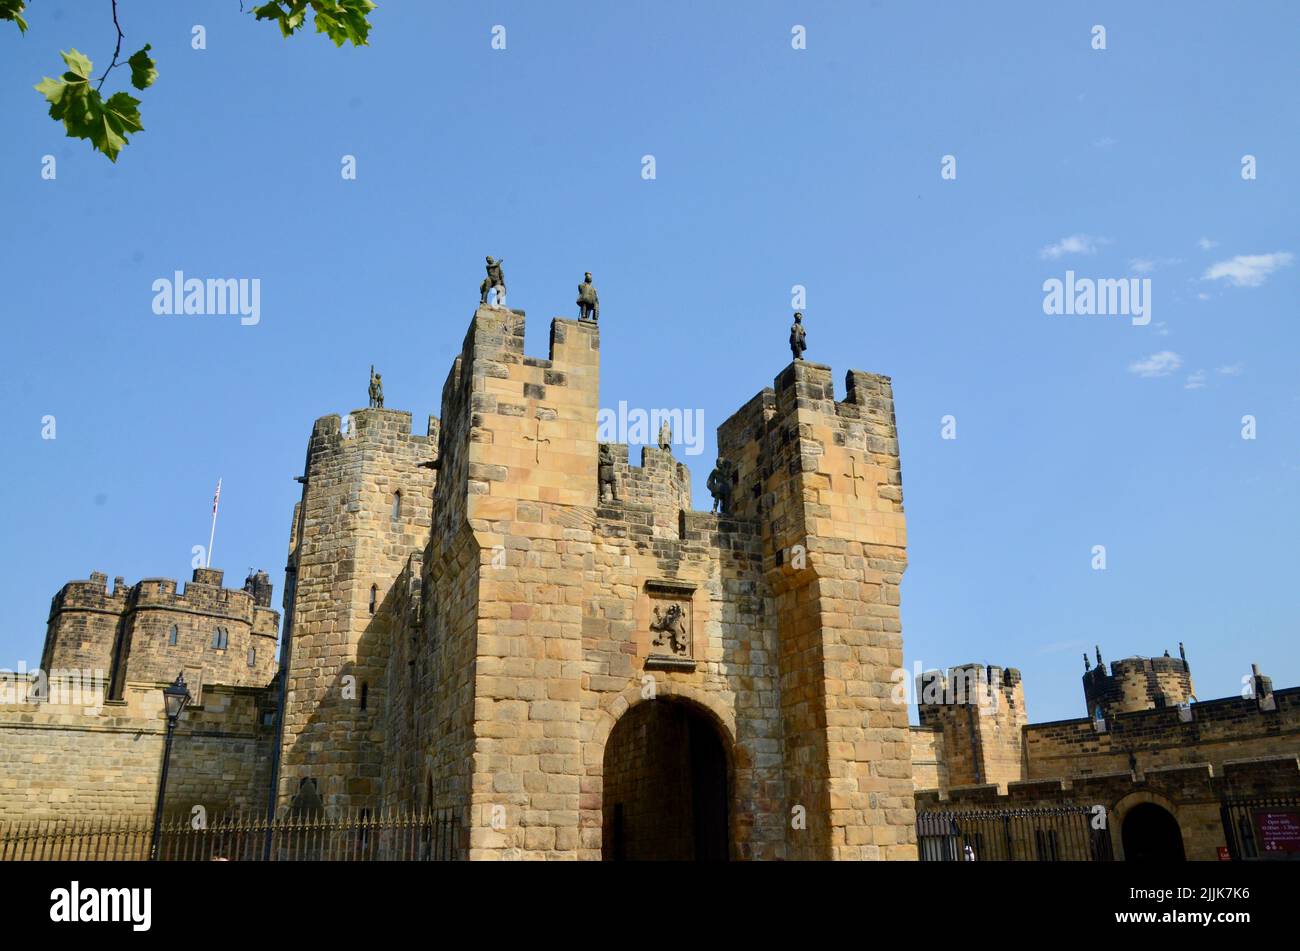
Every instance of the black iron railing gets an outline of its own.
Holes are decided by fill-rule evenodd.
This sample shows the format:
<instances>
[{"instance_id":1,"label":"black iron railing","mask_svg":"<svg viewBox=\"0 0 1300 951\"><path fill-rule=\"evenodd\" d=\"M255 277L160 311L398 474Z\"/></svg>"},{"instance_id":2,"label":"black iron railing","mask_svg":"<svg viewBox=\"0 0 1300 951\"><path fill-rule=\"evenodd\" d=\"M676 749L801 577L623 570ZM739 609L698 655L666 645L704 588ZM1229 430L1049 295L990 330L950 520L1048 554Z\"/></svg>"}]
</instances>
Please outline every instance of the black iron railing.
<instances>
[{"instance_id":1,"label":"black iron railing","mask_svg":"<svg viewBox=\"0 0 1300 951\"><path fill-rule=\"evenodd\" d=\"M285 814L268 823L265 815L232 813L208 819L186 815L164 816L159 839L158 860L162 861L445 861L461 857L461 823L452 810L377 812L352 810L333 813ZM0 823L0 860L104 861L148 860L154 819L148 814L123 817L93 817L23 820Z\"/></svg>"},{"instance_id":2,"label":"black iron railing","mask_svg":"<svg viewBox=\"0 0 1300 951\"><path fill-rule=\"evenodd\" d=\"M1081 806L1002 810L940 810L919 812L917 816L918 853L921 861L1109 861L1113 859L1110 836L1104 822L1104 813L1100 820L1091 808Z\"/></svg>"}]
</instances>

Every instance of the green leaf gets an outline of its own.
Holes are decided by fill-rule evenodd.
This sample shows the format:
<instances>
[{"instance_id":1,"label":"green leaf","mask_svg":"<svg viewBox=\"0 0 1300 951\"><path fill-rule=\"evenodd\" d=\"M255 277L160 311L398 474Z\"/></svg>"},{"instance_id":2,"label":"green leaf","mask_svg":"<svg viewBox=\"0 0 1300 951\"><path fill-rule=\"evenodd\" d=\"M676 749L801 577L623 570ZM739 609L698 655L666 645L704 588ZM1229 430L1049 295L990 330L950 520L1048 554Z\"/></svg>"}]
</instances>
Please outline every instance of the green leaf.
<instances>
[{"instance_id":1,"label":"green leaf","mask_svg":"<svg viewBox=\"0 0 1300 951\"><path fill-rule=\"evenodd\" d=\"M325 33L338 47L349 41L355 46L367 45L371 25L367 16L377 7L373 0L272 0L253 9L256 20L277 20L283 36L287 37L302 28L309 7L314 14L317 33Z\"/></svg>"},{"instance_id":2,"label":"green leaf","mask_svg":"<svg viewBox=\"0 0 1300 951\"><path fill-rule=\"evenodd\" d=\"M0 20L9 20L14 21L21 33L26 33L28 26L21 14L25 8L25 0L0 0Z\"/></svg>"},{"instance_id":3,"label":"green leaf","mask_svg":"<svg viewBox=\"0 0 1300 951\"><path fill-rule=\"evenodd\" d=\"M158 74L155 61L148 56L148 52L151 48L151 44L146 44L143 48L131 56L127 61L131 69L131 83L137 90L143 90L149 87L156 79Z\"/></svg>"},{"instance_id":4,"label":"green leaf","mask_svg":"<svg viewBox=\"0 0 1300 951\"><path fill-rule=\"evenodd\" d=\"M256 20L268 19L277 21L283 37L288 37L302 26L305 19L308 0L273 0L253 9Z\"/></svg>"},{"instance_id":5,"label":"green leaf","mask_svg":"<svg viewBox=\"0 0 1300 951\"><path fill-rule=\"evenodd\" d=\"M86 81L90 80L93 69L92 61L74 48L60 54L71 72L81 79Z\"/></svg>"},{"instance_id":6,"label":"green leaf","mask_svg":"<svg viewBox=\"0 0 1300 951\"><path fill-rule=\"evenodd\" d=\"M117 92L105 102L97 90L90 87L89 77L93 68L90 60L75 49L61 54L70 69L61 79L44 78L35 88L50 104L49 114L54 119L64 123L68 137L88 139L93 147L115 162L129 135L143 130L139 109L140 101L125 92Z\"/></svg>"},{"instance_id":7,"label":"green leaf","mask_svg":"<svg viewBox=\"0 0 1300 951\"><path fill-rule=\"evenodd\" d=\"M376 8L376 4L370 0L338 0L337 5L339 11L338 20L342 25L346 36L355 46L368 45L368 36L371 26L367 16ZM341 40L334 35L336 45L341 45Z\"/></svg>"}]
</instances>

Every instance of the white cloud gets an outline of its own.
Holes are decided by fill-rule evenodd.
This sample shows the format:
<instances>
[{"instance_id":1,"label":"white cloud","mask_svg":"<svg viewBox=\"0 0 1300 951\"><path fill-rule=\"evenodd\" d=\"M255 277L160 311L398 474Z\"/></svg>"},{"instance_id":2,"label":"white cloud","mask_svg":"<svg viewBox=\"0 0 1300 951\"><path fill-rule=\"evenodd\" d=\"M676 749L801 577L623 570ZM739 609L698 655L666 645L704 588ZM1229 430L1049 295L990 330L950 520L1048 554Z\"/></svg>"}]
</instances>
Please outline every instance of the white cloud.
<instances>
[{"instance_id":1,"label":"white cloud","mask_svg":"<svg viewBox=\"0 0 1300 951\"><path fill-rule=\"evenodd\" d=\"M1198 240L1197 244L1200 249L1204 251L1209 250L1219 245L1218 242L1206 237L1203 237Z\"/></svg>"},{"instance_id":2,"label":"white cloud","mask_svg":"<svg viewBox=\"0 0 1300 951\"><path fill-rule=\"evenodd\" d=\"M1166 257L1159 259L1135 258L1129 259L1129 266L1132 271L1139 274L1144 274L1152 272L1158 267L1169 267L1182 263L1181 259L1177 258Z\"/></svg>"},{"instance_id":3,"label":"white cloud","mask_svg":"<svg viewBox=\"0 0 1300 951\"><path fill-rule=\"evenodd\" d=\"M1109 136L1105 136L1098 139L1094 140L1092 144L1094 148L1103 149L1109 149L1117 143L1117 140Z\"/></svg>"},{"instance_id":4,"label":"white cloud","mask_svg":"<svg viewBox=\"0 0 1300 951\"><path fill-rule=\"evenodd\" d=\"M1182 364L1182 359L1177 353L1170 351L1160 351L1143 360L1130 364L1129 371L1141 377L1160 377L1169 375L1180 368Z\"/></svg>"},{"instance_id":5,"label":"white cloud","mask_svg":"<svg viewBox=\"0 0 1300 951\"><path fill-rule=\"evenodd\" d=\"M1171 335L1166 322L1161 321L1155 324L1154 329L1157 335L1164 336Z\"/></svg>"},{"instance_id":6,"label":"white cloud","mask_svg":"<svg viewBox=\"0 0 1300 951\"><path fill-rule=\"evenodd\" d=\"M1244 371L1244 365L1240 363L1222 366L1216 369L1218 374L1230 376L1238 376Z\"/></svg>"},{"instance_id":7,"label":"white cloud","mask_svg":"<svg viewBox=\"0 0 1300 951\"><path fill-rule=\"evenodd\" d=\"M1106 243L1105 239L1095 238L1085 234L1076 234L1064 238L1054 244L1046 246L1040 250L1040 257L1047 259L1057 259L1067 254L1092 254L1096 252L1098 245Z\"/></svg>"},{"instance_id":8,"label":"white cloud","mask_svg":"<svg viewBox=\"0 0 1300 951\"><path fill-rule=\"evenodd\" d=\"M1204 370L1198 370L1189 375L1184 385L1184 389L1198 389L1205 387L1205 379L1206 375Z\"/></svg>"},{"instance_id":9,"label":"white cloud","mask_svg":"<svg viewBox=\"0 0 1300 951\"><path fill-rule=\"evenodd\" d=\"M1269 254L1241 255L1211 265L1202 276L1204 280L1227 279L1232 285L1240 287L1256 287L1262 285L1271 273L1281 267L1290 266L1294 256L1289 252L1274 252Z\"/></svg>"},{"instance_id":10,"label":"white cloud","mask_svg":"<svg viewBox=\"0 0 1300 951\"><path fill-rule=\"evenodd\" d=\"M1210 295L1203 292L1199 292L1196 297L1200 300L1205 301L1210 299Z\"/></svg>"}]
</instances>

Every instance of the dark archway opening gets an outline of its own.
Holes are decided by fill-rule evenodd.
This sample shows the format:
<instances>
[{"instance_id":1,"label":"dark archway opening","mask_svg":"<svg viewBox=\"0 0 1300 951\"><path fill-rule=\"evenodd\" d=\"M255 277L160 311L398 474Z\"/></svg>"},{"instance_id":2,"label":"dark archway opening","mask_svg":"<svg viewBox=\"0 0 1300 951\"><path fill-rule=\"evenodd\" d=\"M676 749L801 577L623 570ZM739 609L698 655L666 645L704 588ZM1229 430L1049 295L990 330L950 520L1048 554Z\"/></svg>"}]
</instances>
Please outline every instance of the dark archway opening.
<instances>
[{"instance_id":1,"label":"dark archway opening","mask_svg":"<svg viewBox=\"0 0 1300 951\"><path fill-rule=\"evenodd\" d=\"M634 705L616 724L606 743L603 766L602 822L602 851L604 860L723 861L729 859L729 783L728 758L723 738L710 715L691 703L673 699L659 699Z\"/></svg>"},{"instance_id":2,"label":"dark archway opening","mask_svg":"<svg viewBox=\"0 0 1300 951\"><path fill-rule=\"evenodd\" d=\"M1133 807L1125 816L1122 827L1122 837L1125 860L1138 862L1163 861L1184 861L1185 857L1181 831L1177 821L1167 810L1153 803L1142 803Z\"/></svg>"}]
</instances>

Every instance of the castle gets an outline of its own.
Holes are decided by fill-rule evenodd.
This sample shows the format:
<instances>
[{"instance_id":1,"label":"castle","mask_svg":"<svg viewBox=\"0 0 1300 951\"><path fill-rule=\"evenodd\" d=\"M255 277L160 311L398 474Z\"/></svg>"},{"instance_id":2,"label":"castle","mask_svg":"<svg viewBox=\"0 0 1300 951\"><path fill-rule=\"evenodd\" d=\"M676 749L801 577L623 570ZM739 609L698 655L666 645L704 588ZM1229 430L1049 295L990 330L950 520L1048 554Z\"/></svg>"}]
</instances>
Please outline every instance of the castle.
<instances>
[{"instance_id":1,"label":"castle","mask_svg":"<svg viewBox=\"0 0 1300 951\"><path fill-rule=\"evenodd\" d=\"M199 568L180 594L171 580L69 582L52 601L41 678L9 678L18 695L0 707L0 819L152 810L163 730L160 687L182 672L195 698L178 728L166 809L384 810L402 808L455 814L460 858L916 859L919 812L967 805L1101 803L1121 814L1140 800L1179 814L1190 858L1218 846L1207 809L1228 795L1296 792L1300 691L1274 691L1262 676L1254 697L1193 704L1186 659L1130 659L1086 674L1087 718L1029 725L1018 671L970 666L922 678L919 726L911 726L895 689L903 658L899 592L907 557L899 452L889 377L849 370L840 400L829 367L797 358L718 428L723 511L694 510L689 472L668 448L645 447L633 466L626 445L597 443L600 336L596 320L554 318L547 359L525 356L523 311L480 305L443 386L440 413L415 433L410 413L374 407L315 421L289 533L280 653L269 578L255 572L240 591L224 589L221 571ZM105 671L102 686L72 697L59 694L71 671Z\"/></svg>"}]
</instances>

